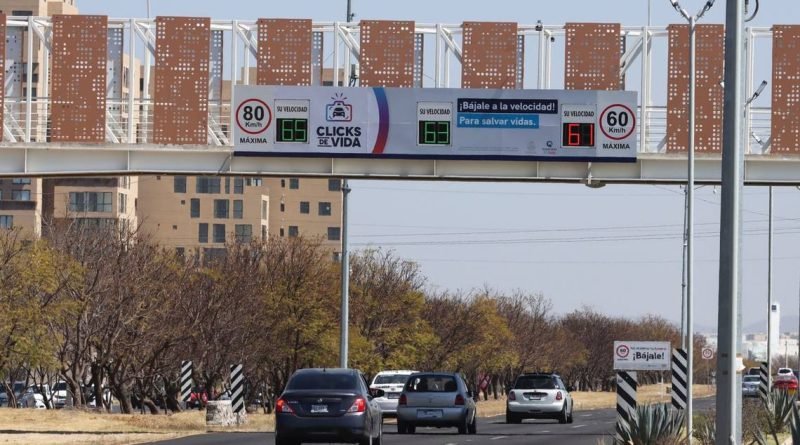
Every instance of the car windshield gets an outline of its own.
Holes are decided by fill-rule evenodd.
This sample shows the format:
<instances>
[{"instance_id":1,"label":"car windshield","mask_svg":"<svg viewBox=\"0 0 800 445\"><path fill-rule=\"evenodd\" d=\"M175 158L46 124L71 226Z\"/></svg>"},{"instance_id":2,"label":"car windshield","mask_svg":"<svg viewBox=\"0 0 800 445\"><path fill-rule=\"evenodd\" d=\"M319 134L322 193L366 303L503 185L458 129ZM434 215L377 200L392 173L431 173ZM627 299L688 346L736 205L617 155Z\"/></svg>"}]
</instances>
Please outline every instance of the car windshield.
<instances>
[{"instance_id":1,"label":"car windshield","mask_svg":"<svg viewBox=\"0 0 800 445\"><path fill-rule=\"evenodd\" d=\"M556 389L556 385L554 379L549 376L522 376L517 379L514 389Z\"/></svg>"},{"instance_id":2,"label":"car windshield","mask_svg":"<svg viewBox=\"0 0 800 445\"><path fill-rule=\"evenodd\" d=\"M373 384L404 384L408 379L409 375L405 374L398 374L394 375L377 375L374 381Z\"/></svg>"},{"instance_id":3,"label":"car windshield","mask_svg":"<svg viewBox=\"0 0 800 445\"><path fill-rule=\"evenodd\" d=\"M759 382L760 380L759 376L754 376L746 375L748 376L744 376L744 382Z\"/></svg>"},{"instance_id":4,"label":"car windshield","mask_svg":"<svg viewBox=\"0 0 800 445\"><path fill-rule=\"evenodd\" d=\"M63 391L67 390L67 386L66 382L58 382L54 387L54 391Z\"/></svg>"},{"instance_id":5,"label":"car windshield","mask_svg":"<svg viewBox=\"0 0 800 445\"><path fill-rule=\"evenodd\" d=\"M456 392L458 388L455 378L453 376L439 375L420 375L409 378L405 386L405 392Z\"/></svg>"},{"instance_id":6,"label":"car windshield","mask_svg":"<svg viewBox=\"0 0 800 445\"><path fill-rule=\"evenodd\" d=\"M298 374L291 378L287 386L288 390L353 390L358 388L358 381L354 374L329 373L323 372L316 372L312 373L304 373Z\"/></svg>"}]
</instances>

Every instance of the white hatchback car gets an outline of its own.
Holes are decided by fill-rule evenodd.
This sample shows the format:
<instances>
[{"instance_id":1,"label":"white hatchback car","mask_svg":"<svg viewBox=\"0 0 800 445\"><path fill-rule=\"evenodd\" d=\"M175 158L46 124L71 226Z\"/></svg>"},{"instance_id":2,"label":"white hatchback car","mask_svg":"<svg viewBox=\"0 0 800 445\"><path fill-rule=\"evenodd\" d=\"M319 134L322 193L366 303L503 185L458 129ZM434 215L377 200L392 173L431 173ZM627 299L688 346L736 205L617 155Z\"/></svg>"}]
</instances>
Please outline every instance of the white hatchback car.
<instances>
[{"instance_id":1,"label":"white hatchback car","mask_svg":"<svg viewBox=\"0 0 800 445\"><path fill-rule=\"evenodd\" d=\"M375 398L381 408L383 413L383 417L396 417L397 413L398 401L404 386L410 375L418 371L408 370L389 370L382 371L375 375L368 389L373 390L380 389L384 391L384 396Z\"/></svg>"},{"instance_id":2,"label":"white hatchback car","mask_svg":"<svg viewBox=\"0 0 800 445\"><path fill-rule=\"evenodd\" d=\"M777 374L778 375L793 375L793 372L791 368L782 367L778 369Z\"/></svg>"},{"instance_id":3,"label":"white hatchback car","mask_svg":"<svg viewBox=\"0 0 800 445\"><path fill-rule=\"evenodd\" d=\"M532 373L530 374L523 374L518 377L513 387L508 393L506 415L506 423L519 423L525 418L542 419L557 419L561 424L573 422L573 401L570 392L558 375L546 373Z\"/></svg>"}]
</instances>

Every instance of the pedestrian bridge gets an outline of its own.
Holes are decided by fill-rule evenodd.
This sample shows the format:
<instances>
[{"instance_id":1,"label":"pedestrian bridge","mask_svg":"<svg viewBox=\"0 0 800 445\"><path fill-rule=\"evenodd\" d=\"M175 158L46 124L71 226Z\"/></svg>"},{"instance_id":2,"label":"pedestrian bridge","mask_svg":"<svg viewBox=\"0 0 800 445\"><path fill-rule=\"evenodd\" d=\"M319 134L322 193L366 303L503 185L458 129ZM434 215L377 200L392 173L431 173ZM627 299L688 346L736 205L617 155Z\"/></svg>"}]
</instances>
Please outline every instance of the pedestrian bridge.
<instances>
[{"instance_id":1,"label":"pedestrian bridge","mask_svg":"<svg viewBox=\"0 0 800 445\"><path fill-rule=\"evenodd\" d=\"M468 22L457 24L431 24L409 21L313 22L309 20L264 19L245 21L176 17L125 19L81 15L45 17L0 17L0 29L4 50L0 176L84 176L158 174L211 174L249 176L331 176L357 178L575 182L599 186L606 183L685 183L688 104L688 26L653 27L595 23L535 24ZM235 156L231 133L231 90L238 85L326 85L332 88L363 87L627 90L638 91L637 127L638 153L635 163L563 162L254 156ZM742 111L745 117L745 179L748 184L800 185L800 114L797 109L800 79L788 74L800 71L800 24L746 29L746 85L749 98L764 79L769 82L767 89ZM696 129L697 183L720 183L724 38L722 25L698 25ZM755 66L773 66L770 80L757 77Z\"/></svg>"}]
</instances>

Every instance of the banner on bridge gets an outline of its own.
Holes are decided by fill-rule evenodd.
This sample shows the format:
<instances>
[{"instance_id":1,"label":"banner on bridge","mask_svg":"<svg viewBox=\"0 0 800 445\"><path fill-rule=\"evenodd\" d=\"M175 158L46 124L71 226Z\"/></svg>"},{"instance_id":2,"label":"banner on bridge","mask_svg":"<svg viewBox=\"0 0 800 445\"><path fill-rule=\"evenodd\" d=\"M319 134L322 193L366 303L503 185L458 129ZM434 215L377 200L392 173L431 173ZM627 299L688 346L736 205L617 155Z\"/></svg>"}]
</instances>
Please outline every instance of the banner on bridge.
<instances>
[{"instance_id":1,"label":"banner on bridge","mask_svg":"<svg viewBox=\"0 0 800 445\"><path fill-rule=\"evenodd\" d=\"M506 90L473 89L369 88L271 86L236 86L234 94L233 114L235 155L248 155L430 159L591 161L634 162L637 154L637 93L622 91Z\"/></svg>"}]
</instances>

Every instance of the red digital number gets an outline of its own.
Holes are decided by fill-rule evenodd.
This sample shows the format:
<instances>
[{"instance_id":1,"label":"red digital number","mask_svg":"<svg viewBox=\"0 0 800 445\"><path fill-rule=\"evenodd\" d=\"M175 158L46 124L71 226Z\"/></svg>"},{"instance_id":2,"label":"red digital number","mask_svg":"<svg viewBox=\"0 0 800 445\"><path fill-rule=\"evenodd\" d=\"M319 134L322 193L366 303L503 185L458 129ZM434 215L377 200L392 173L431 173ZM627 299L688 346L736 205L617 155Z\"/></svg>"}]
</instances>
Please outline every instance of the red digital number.
<instances>
[{"instance_id":1,"label":"red digital number","mask_svg":"<svg viewBox=\"0 0 800 445\"><path fill-rule=\"evenodd\" d=\"M580 124L576 123L568 123L567 135L568 133L567 144L569 146L577 146L581 145L581 141Z\"/></svg>"}]
</instances>

